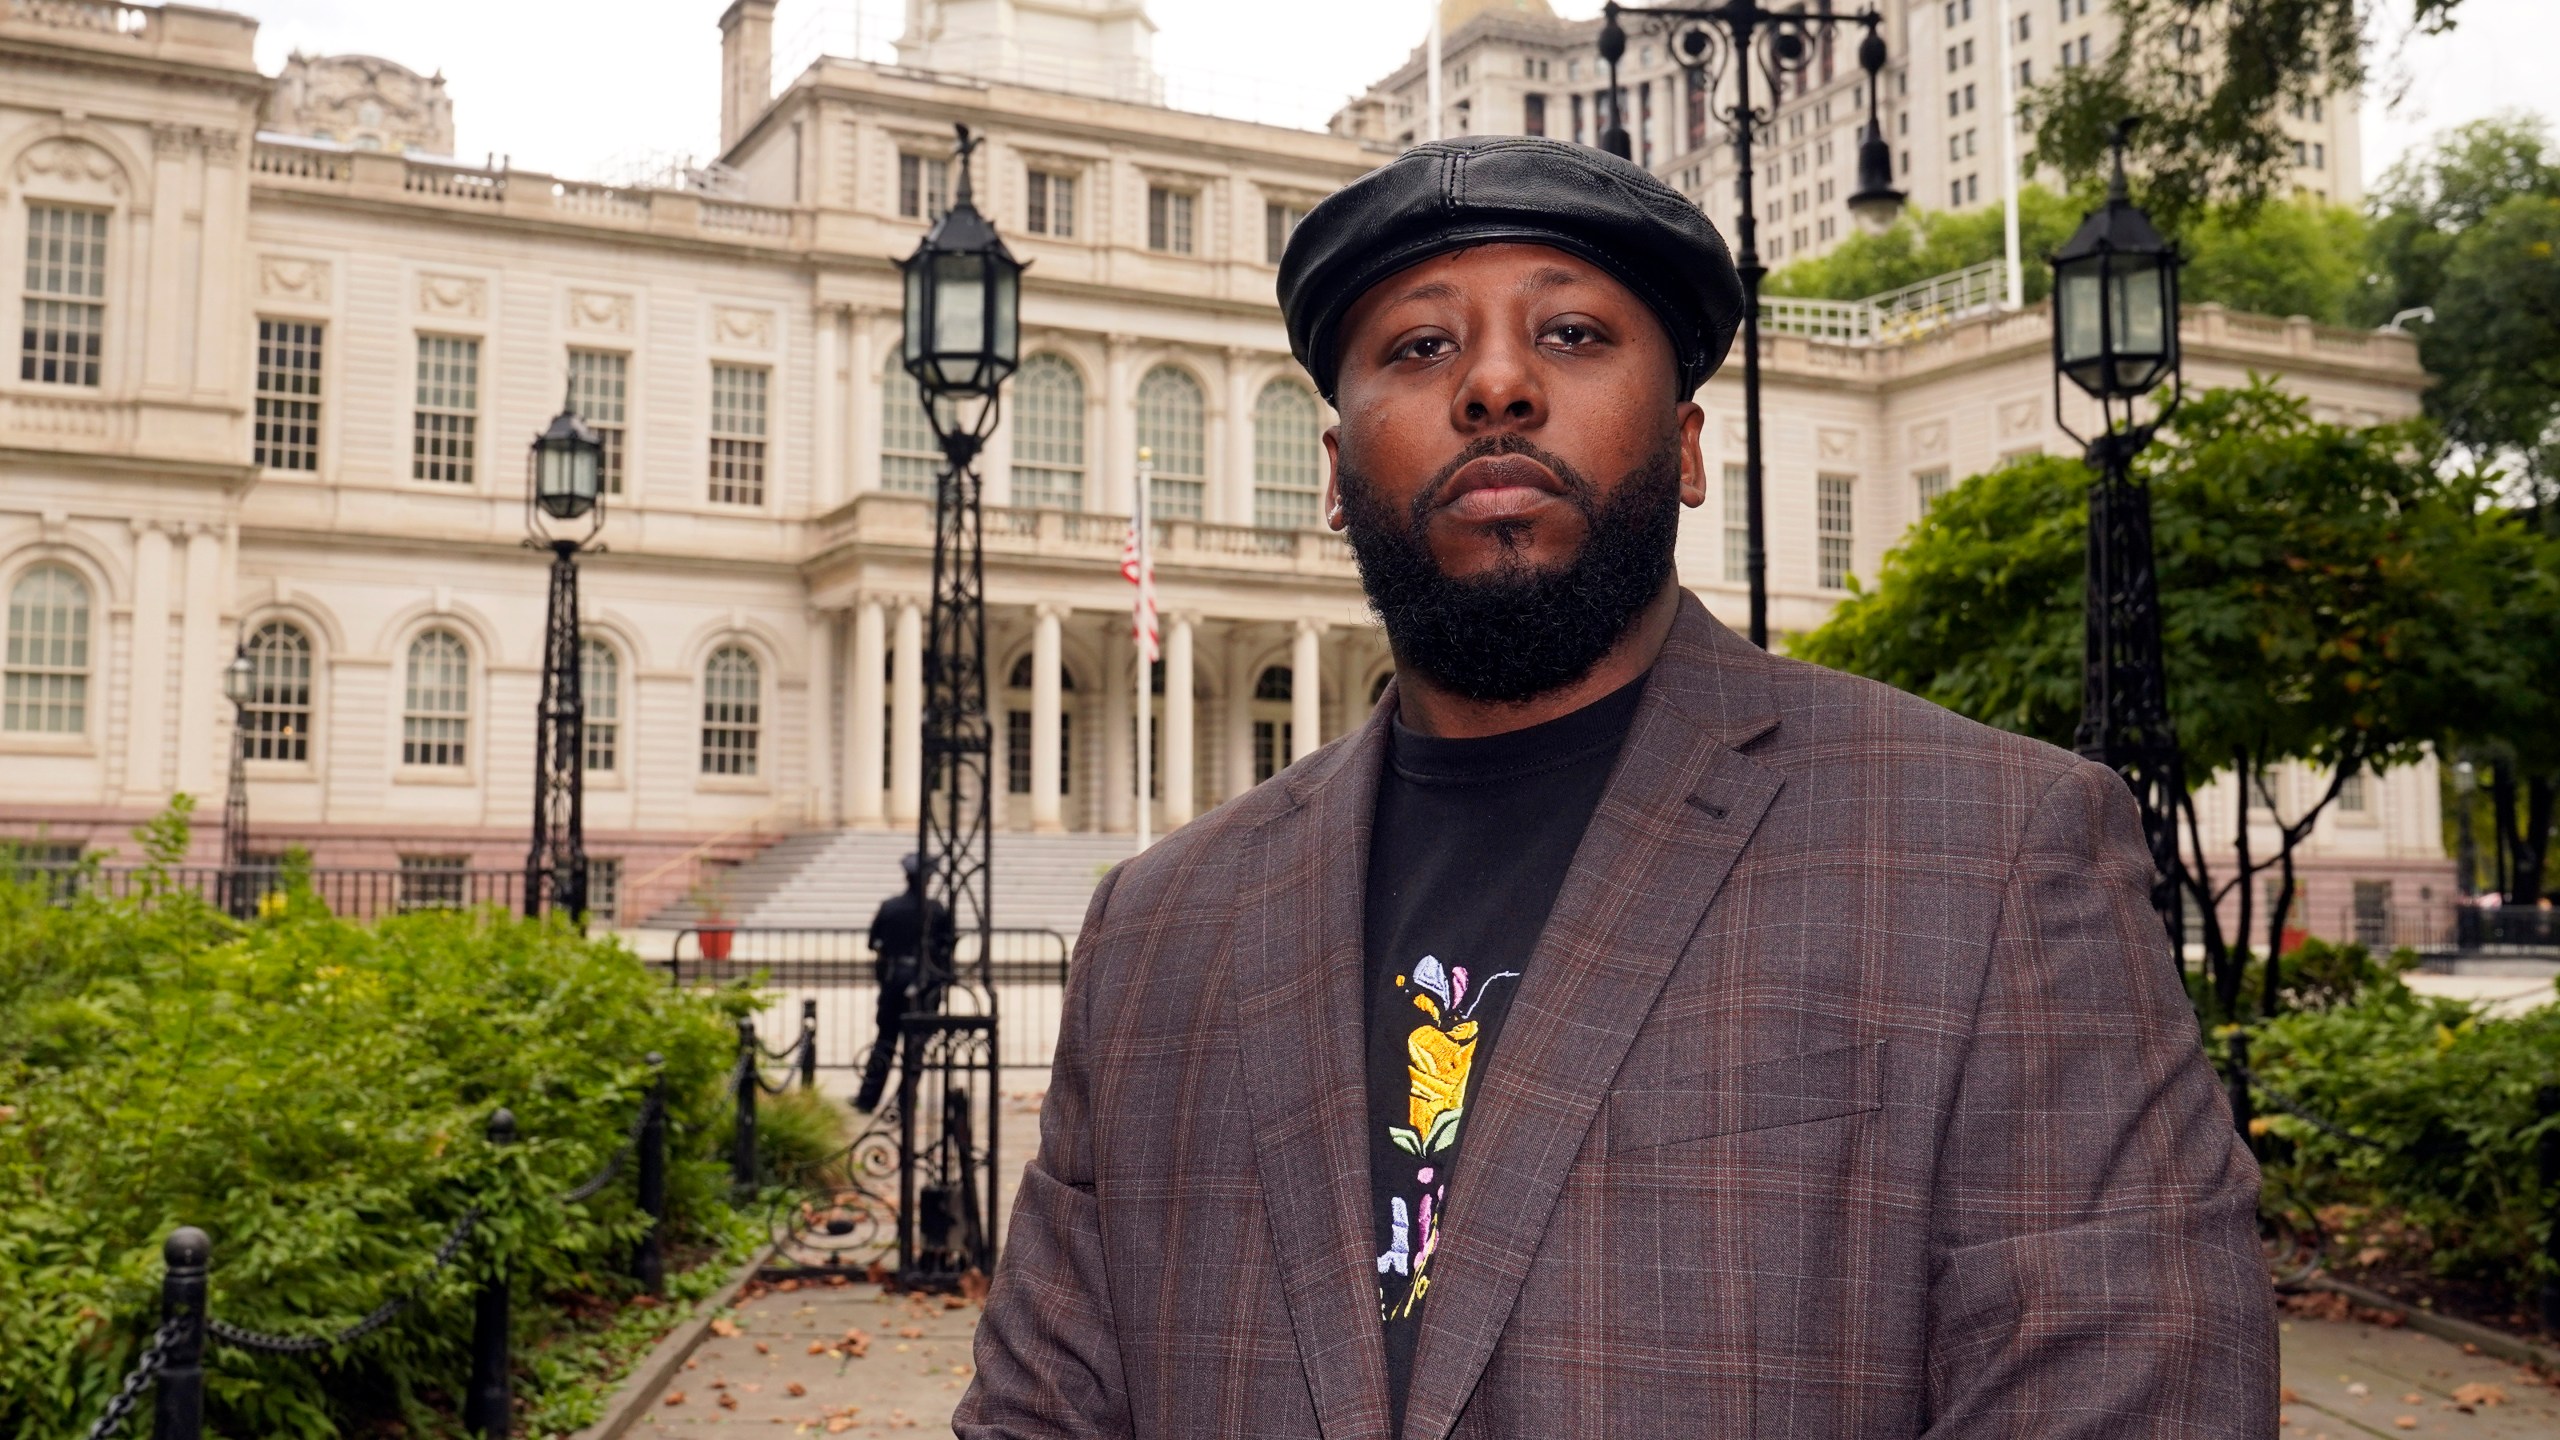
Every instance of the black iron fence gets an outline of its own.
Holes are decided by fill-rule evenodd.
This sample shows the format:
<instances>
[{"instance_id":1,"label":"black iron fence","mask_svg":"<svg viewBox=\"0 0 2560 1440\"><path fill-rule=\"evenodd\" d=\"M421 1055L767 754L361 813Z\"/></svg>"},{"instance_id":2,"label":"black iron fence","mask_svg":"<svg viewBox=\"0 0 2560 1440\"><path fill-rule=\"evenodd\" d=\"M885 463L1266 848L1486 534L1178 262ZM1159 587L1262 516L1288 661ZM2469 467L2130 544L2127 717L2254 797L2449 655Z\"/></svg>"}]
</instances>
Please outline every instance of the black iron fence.
<instances>
[{"instance_id":1,"label":"black iron fence","mask_svg":"<svg viewBox=\"0 0 2560 1440\"><path fill-rule=\"evenodd\" d=\"M473 908L486 905L519 910L524 872L439 865L405 865L374 868L311 868L294 874L335 916L362 921L427 909ZM160 893L191 893L239 918L249 918L281 900L289 885L288 872L284 866L182 867L162 870L63 863L12 861L5 868L14 879L39 883L61 900L85 893L123 899L157 887Z\"/></svg>"},{"instance_id":2,"label":"black iron fence","mask_svg":"<svg viewBox=\"0 0 2560 1440\"><path fill-rule=\"evenodd\" d=\"M753 979L774 997L756 1016L757 1039L777 1056L788 1050L797 1066L806 1028L810 1070L862 1069L879 1034L879 982L867 930L852 928L769 928L700 926L676 934L666 963L677 986ZM1071 948L1068 937L1046 929L997 929L981 955L976 936L963 935L953 964L960 981L947 996L946 1009L953 1014L1000 1013L998 1066L1045 1074L1052 1060Z\"/></svg>"},{"instance_id":3,"label":"black iron fence","mask_svg":"<svg viewBox=\"0 0 2560 1440\"><path fill-rule=\"evenodd\" d=\"M109 1440L123 1431L146 1390L155 1393L153 1440L203 1440L205 1412L204 1355L209 1342L270 1354L323 1355L342 1351L386 1327L413 1304L429 1281L464 1256L484 1213L474 1204L454 1221L424 1274L350 1325L325 1334L279 1334L242 1327L208 1312L211 1238L195 1226L174 1229L164 1244L161 1324L103 1412L85 1433L87 1440ZM580 1204L605 1190L636 1158L638 1204L650 1223L630 1256L630 1274L653 1294L663 1289L662 1227L666 1211L666 1111L662 1079L645 1094L622 1144L592 1177L556 1198L562 1206ZM493 1263L474 1292L471 1373L463 1400L463 1423L474 1436L504 1436L512 1432L511 1298L506 1270ZM491 1146L510 1146L517 1138L513 1113L502 1106L488 1120L485 1139ZM654 1053L647 1058L653 1069L663 1062Z\"/></svg>"}]
</instances>

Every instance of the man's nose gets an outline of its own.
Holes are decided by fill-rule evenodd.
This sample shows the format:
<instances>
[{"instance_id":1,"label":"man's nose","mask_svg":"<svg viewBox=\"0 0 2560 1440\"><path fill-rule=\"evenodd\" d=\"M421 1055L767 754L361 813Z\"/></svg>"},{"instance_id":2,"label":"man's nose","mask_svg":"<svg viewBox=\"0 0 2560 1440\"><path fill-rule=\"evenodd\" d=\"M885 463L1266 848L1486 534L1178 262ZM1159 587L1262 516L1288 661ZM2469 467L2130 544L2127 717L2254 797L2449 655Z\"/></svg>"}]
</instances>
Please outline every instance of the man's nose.
<instances>
[{"instance_id":1,"label":"man's nose","mask_svg":"<svg viewBox=\"0 0 2560 1440\"><path fill-rule=\"evenodd\" d=\"M1547 417L1547 402L1533 342L1508 335L1480 340L1462 357L1462 379L1453 398L1452 426L1468 434L1504 432L1539 427Z\"/></svg>"}]
</instances>

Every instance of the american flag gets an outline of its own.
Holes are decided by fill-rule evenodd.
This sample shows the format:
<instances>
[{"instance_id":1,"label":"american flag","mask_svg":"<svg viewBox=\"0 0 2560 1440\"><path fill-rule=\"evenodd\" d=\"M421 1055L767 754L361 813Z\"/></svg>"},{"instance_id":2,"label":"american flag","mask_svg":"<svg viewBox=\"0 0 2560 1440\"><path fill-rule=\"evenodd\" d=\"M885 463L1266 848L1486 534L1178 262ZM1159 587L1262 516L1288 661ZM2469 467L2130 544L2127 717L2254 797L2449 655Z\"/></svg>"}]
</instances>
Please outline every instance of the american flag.
<instances>
[{"instance_id":1,"label":"american flag","mask_svg":"<svg viewBox=\"0 0 2560 1440\"><path fill-rule=\"evenodd\" d=\"M1146 541L1144 515L1132 515L1121 565L1122 576L1136 587L1133 611L1133 635L1143 662L1151 665L1159 659L1159 633L1158 612L1152 572L1152 561Z\"/></svg>"}]
</instances>

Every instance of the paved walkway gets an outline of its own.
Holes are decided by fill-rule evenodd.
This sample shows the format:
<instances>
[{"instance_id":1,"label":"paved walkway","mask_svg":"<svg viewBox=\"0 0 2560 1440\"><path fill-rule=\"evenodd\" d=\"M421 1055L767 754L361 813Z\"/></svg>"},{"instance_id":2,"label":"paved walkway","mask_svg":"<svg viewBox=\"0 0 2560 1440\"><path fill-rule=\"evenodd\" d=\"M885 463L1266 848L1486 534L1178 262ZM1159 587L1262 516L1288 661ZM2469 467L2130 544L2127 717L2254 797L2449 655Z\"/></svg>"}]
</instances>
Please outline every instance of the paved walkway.
<instances>
[{"instance_id":1,"label":"paved walkway","mask_svg":"<svg viewBox=\"0 0 2560 1440\"><path fill-rule=\"evenodd\" d=\"M2286 1440L2356 1440L2360 1437L2440 1436L2482 1440L2549 1440L2560 1435L2560 1394L2518 1367L2403 1328L2294 1317L2285 1320L2282 1338L2287 1403L2282 1410Z\"/></svg>"}]
</instances>

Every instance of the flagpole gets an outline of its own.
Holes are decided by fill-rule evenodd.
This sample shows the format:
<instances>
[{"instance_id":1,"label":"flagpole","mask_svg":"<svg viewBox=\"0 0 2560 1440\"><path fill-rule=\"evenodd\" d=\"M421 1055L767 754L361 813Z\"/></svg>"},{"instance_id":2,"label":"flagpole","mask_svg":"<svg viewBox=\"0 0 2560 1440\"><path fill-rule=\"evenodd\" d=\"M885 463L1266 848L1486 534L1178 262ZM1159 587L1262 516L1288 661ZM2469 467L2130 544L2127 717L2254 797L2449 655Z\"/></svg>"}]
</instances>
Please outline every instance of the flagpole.
<instances>
[{"instance_id":1,"label":"flagpole","mask_svg":"<svg viewBox=\"0 0 2560 1440\"><path fill-rule=\"evenodd\" d=\"M1150 743L1152 659L1147 638L1150 620L1151 558L1150 494L1152 479L1152 448L1139 447L1133 501L1133 544L1138 556L1137 594L1133 604L1133 653L1135 657L1135 808L1138 852L1150 847L1152 835L1150 803L1152 760Z\"/></svg>"}]
</instances>

